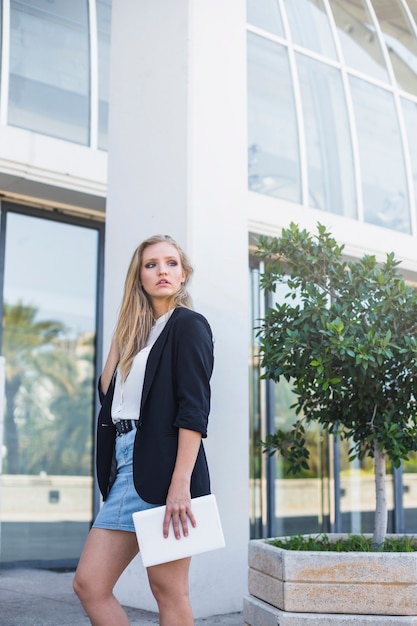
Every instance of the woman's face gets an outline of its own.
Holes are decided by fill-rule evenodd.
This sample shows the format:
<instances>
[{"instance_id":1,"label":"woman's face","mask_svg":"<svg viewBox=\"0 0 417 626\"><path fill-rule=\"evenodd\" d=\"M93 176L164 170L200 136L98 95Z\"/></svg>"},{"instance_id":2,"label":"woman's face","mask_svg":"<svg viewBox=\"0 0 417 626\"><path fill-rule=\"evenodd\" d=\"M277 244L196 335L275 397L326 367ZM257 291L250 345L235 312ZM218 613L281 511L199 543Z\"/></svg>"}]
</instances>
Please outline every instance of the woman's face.
<instances>
[{"instance_id":1,"label":"woman's face","mask_svg":"<svg viewBox=\"0 0 417 626\"><path fill-rule=\"evenodd\" d=\"M177 293L185 279L185 272L182 266L179 253L174 245L168 242L159 242L146 247L143 253L140 274L141 283L150 300L155 313L158 317L167 312L170 298Z\"/></svg>"}]
</instances>

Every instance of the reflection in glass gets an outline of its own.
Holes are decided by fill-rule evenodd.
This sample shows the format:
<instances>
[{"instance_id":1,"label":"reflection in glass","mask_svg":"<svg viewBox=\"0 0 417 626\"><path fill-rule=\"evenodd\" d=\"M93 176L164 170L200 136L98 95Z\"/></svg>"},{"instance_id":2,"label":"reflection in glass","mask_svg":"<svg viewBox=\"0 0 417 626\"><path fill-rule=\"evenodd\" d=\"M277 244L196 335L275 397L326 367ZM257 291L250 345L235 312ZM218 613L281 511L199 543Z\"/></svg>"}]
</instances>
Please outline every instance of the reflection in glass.
<instances>
[{"instance_id":1,"label":"reflection in glass","mask_svg":"<svg viewBox=\"0 0 417 626\"><path fill-rule=\"evenodd\" d=\"M2 525L2 560L78 558L92 515L92 497L93 433L96 293L98 230L8 212L6 233L2 354L6 357L6 401L2 487L0 518ZM31 541L24 540L24 536L31 536Z\"/></svg>"},{"instance_id":2,"label":"reflection in glass","mask_svg":"<svg viewBox=\"0 0 417 626\"><path fill-rule=\"evenodd\" d=\"M300 173L298 139L293 88L286 48L250 33L248 37L248 123L249 155L249 188L254 191L295 202L300 202Z\"/></svg>"},{"instance_id":3,"label":"reflection in glass","mask_svg":"<svg viewBox=\"0 0 417 626\"><path fill-rule=\"evenodd\" d=\"M247 0L247 20L248 24L262 29L279 36L284 36L283 26L280 11L277 0Z\"/></svg>"},{"instance_id":4,"label":"reflection in glass","mask_svg":"<svg viewBox=\"0 0 417 626\"><path fill-rule=\"evenodd\" d=\"M311 207L340 214L352 218L356 218L356 200L353 159L346 105L340 71L303 55L297 54L297 63L303 106L308 168L309 203Z\"/></svg>"},{"instance_id":5,"label":"reflection in glass","mask_svg":"<svg viewBox=\"0 0 417 626\"><path fill-rule=\"evenodd\" d=\"M415 33L403 8L402 3L397 0L390 0L389 12L387 9L386 0L373 0L373 6L381 28L390 57L396 81L400 88L417 96L417 42Z\"/></svg>"},{"instance_id":6,"label":"reflection in glass","mask_svg":"<svg viewBox=\"0 0 417 626\"><path fill-rule=\"evenodd\" d=\"M109 79L110 57L110 41L111 19L111 0L97 0L98 47L99 91L99 114L98 147L101 149L107 149L108 116L109 102Z\"/></svg>"},{"instance_id":7,"label":"reflection in glass","mask_svg":"<svg viewBox=\"0 0 417 626\"><path fill-rule=\"evenodd\" d=\"M375 497L375 481L373 460L368 457L361 460L357 459L349 461L349 450L352 446L352 442L343 439L340 443L340 494L341 532L346 532L354 534L373 533L374 527ZM394 532L392 512L394 508L393 476L388 466L386 479L387 493L387 504L389 513L388 522L388 532Z\"/></svg>"},{"instance_id":8,"label":"reflection in glass","mask_svg":"<svg viewBox=\"0 0 417 626\"><path fill-rule=\"evenodd\" d=\"M289 22L293 42L328 57L336 59L336 52L327 14L322 0L295 0L285 0L285 4Z\"/></svg>"},{"instance_id":9,"label":"reflection in glass","mask_svg":"<svg viewBox=\"0 0 417 626\"><path fill-rule=\"evenodd\" d=\"M404 520L404 527L401 532L416 534L417 532L417 453L413 452L408 454L408 459L403 462L403 498Z\"/></svg>"},{"instance_id":10,"label":"reflection in glass","mask_svg":"<svg viewBox=\"0 0 417 626\"><path fill-rule=\"evenodd\" d=\"M413 0L407 2L407 6L410 13L413 19L415 24L417 24L417 3L413 2Z\"/></svg>"},{"instance_id":11,"label":"reflection in glass","mask_svg":"<svg viewBox=\"0 0 417 626\"><path fill-rule=\"evenodd\" d=\"M306 430L305 436L309 453L309 470L303 470L296 476L289 475L288 464L279 454L275 454L275 522L274 535L281 536L315 532L329 531L329 507L328 448L328 436L323 437L318 424L311 424ZM283 380L274 386L273 392L275 417L275 427L285 431L290 429L296 419L295 410L290 408L294 401L291 386L287 381Z\"/></svg>"},{"instance_id":12,"label":"reflection in glass","mask_svg":"<svg viewBox=\"0 0 417 626\"><path fill-rule=\"evenodd\" d=\"M401 100L406 132L411 165L414 185L415 203L414 209L417 216L417 103L408 100L403 97Z\"/></svg>"},{"instance_id":13,"label":"reflection in glass","mask_svg":"<svg viewBox=\"0 0 417 626\"><path fill-rule=\"evenodd\" d=\"M365 221L401 232L410 233L409 201L400 131L392 93L351 76L350 81L354 108L359 149Z\"/></svg>"},{"instance_id":14,"label":"reflection in glass","mask_svg":"<svg viewBox=\"0 0 417 626\"><path fill-rule=\"evenodd\" d=\"M275 488L273 493L274 505L274 520L275 526L272 530L275 536L279 536L302 533L329 531L329 463L328 436L323 437L319 425L312 424L307 427L305 436L309 453L309 469L304 469L295 476L289 475L289 463L278 454L274 456L274 484ZM295 401L291 383L282 378L278 383L268 382L270 389L267 421L269 425L269 432L279 429L285 431L289 430L300 415L296 415L295 410L292 406ZM283 303L288 289L286 283L277 284L270 306L274 307L276 303ZM297 303L302 306L301 300Z\"/></svg>"},{"instance_id":15,"label":"reflection in glass","mask_svg":"<svg viewBox=\"0 0 417 626\"><path fill-rule=\"evenodd\" d=\"M303 533L329 531L329 506L330 496L328 436L323 437L317 424L308 429L306 434L310 456L310 469L295 477L289 475L287 463L279 454L269 458L261 452L259 441L265 432L271 432L278 428L285 430L290 428L296 418L295 411L291 406L295 400L291 384L283 380L276 384L270 381L261 380L258 353L259 342L254 331L250 338L250 390L251 448L250 468L251 538ZM251 270L251 298L252 328L258 327L261 314L263 294L259 287L259 271L254 260ZM286 285L277 285L276 301L282 302L286 291Z\"/></svg>"},{"instance_id":16,"label":"reflection in glass","mask_svg":"<svg viewBox=\"0 0 417 626\"><path fill-rule=\"evenodd\" d=\"M249 342L250 357L249 362L249 408L250 430L250 456L249 460L250 476L250 538L259 538L263 537L264 514L266 505L264 501L264 490L265 478L263 470L265 459L259 442L262 438L261 381L261 375L259 363L259 341L256 330L261 315L260 310L260 290L259 269L255 267L250 269L250 288L251 326Z\"/></svg>"},{"instance_id":17,"label":"reflection in glass","mask_svg":"<svg viewBox=\"0 0 417 626\"><path fill-rule=\"evenodd\" d=\"M37 132L83 144L89 144L89 53L88 8L87 0L57 0L52 3L48 0L29 0L24 3L17 0L11 0L10 65L8 123Z\"/></svg>"},{"instance_id":18,"label":"reflection in glass","mask_svg":"<svg viewBox=\"0 0 417 626\"><path fill-rule=\"evenodd\" d=\"M354 69L367 74L377 79L388 82L389 77L381 48L372 18L367 8L365 0L359 0L355 3L342 0L329 0L338 32L346 64Z\"/></svg>"}]
</instances>

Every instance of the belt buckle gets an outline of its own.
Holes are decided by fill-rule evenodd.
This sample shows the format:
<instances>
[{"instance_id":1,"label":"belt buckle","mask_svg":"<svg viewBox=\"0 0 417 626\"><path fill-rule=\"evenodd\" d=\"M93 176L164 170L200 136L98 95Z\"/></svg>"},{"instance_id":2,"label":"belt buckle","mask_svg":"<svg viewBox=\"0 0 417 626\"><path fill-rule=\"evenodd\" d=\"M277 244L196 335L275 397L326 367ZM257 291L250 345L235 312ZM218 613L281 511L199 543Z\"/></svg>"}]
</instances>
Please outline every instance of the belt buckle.
<instances>
[{"instance_id":1,"label":"belt buckle","mask_svg":"<svg viewBox=\"0 0 417 626\"><path fill-rule=\"evenodd\" d=\"M129 432L130 429L128 427L128 420L119 420L116 424L117 437L118 436L119 436L128 432Z\"/></svg>"}]
</instances>

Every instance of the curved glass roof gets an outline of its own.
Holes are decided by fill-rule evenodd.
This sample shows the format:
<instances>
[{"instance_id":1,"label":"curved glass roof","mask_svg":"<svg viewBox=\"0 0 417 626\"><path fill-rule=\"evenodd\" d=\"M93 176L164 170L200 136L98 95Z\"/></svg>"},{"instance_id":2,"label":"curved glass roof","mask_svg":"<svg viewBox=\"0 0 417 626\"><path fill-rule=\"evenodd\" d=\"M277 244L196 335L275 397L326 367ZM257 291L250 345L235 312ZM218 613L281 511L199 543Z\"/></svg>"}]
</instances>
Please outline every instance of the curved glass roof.
<instances>
[{"instance_id":1,"label":"curved glass roof","mask_svg":"<svg viewBox=\"0 0 417 626\"><path fill-rule=\"evenodd\" d=\"M284 0L247 0L248 39L248 98L249 188L253 191L409 234L417 233L417 25L417 8L402 0Z\"/></svg>"}]
</instances>

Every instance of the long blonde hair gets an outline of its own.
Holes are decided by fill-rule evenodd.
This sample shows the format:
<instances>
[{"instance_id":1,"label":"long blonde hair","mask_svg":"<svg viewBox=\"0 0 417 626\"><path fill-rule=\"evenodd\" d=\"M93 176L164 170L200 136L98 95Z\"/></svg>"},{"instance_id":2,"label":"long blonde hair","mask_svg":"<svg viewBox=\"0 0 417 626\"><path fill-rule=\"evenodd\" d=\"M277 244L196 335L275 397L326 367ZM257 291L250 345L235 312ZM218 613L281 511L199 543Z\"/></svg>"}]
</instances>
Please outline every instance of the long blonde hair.
<instances>
[{"instance_id":1,"label":"long blonde hair","mask_svg":"<svg viewBox=\"0 0 417 626\"><path fill-rule=\"evenodd\" d=\"M115 332L120 353L119 367L123 381L129 373L134 357L146 344L150 331L155 320L153 310L149 299L140 282L140 273L142 265L143 253L148 246L162 242L172 244L177 250L185 274L185 278L178 291L172 297L169 308L181 306L192 309L192 300L186 289L193 273L193 269L187 256L178 244L169 235L155 235L145 240L138 246L133 254L126 276L122 301Z\"/></svg>"}]
</instances>

